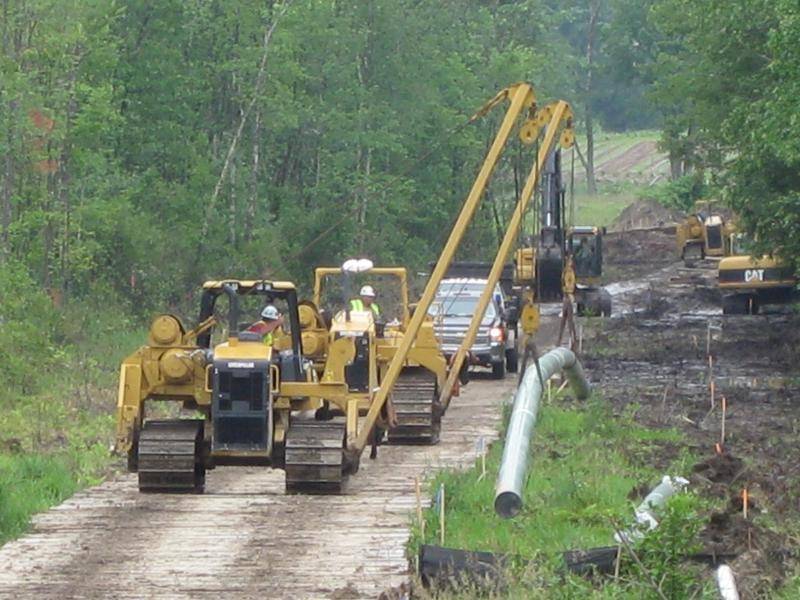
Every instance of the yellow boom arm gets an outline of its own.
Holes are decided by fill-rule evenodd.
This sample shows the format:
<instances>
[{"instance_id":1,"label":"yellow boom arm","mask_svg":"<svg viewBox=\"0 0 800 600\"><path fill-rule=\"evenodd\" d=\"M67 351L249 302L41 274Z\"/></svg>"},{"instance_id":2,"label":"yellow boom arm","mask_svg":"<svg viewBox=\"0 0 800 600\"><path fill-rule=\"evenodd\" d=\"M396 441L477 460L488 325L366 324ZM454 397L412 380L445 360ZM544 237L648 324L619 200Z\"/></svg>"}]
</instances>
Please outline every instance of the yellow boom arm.
<instances>
[{"instance_id":1,"label":"yellow boom arm","mask_svg":"<svg viewBox=\"0 0 800 600\"><path fill-rule=\"evenodd\" d=\"M484 193L495 167L510 136L518 117L525 111L532 111L535 107L535 97L533 88L525 83L519 83L505 89L477 111L472 120L480 117L504 100L509 98L510 104L498 131L436 265L433 269L417 307L406 328L406 332L394 357L388 367L375 398L370 407L364 425L359 431L356 440L348 440L348 447L357 453L366 446L369 435L400 373L441 281L452 261L456 251Z\"/></svg>"},{"instance_id":2,"label":"yellow boom arm","mask_svg":"<svg viewBox=\"0 0 800 600\"><path fill-rule=\"evenodd\" d=\"M479 327L489 303L521 224L523 216L539 180L541 171L548 156L556 143L556 136L562 125L564 126L559 141L561 147L571 147L574 142L572 126L573 113L569 105L562 100L543 108L540 112L539 126L546 125L545 137L539 149L538 156L530 172L509 222L499 249L496 255L487 279L487 283L480 297L469 327L461 344L454 357L448 378L440 393L440 402L444 407L448 405L454 385L467 353L474 343Z\"/></svg>"}]
</instances>

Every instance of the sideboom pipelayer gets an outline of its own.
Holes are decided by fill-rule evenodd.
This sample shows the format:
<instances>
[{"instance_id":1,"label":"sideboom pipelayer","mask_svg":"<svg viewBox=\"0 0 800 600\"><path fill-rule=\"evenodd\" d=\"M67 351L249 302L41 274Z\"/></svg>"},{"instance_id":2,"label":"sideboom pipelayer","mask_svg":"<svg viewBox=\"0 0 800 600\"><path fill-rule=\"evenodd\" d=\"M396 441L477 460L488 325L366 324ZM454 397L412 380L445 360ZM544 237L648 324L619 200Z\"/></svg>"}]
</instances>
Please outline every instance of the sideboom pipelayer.
<instances>
[{"instance_id":1,"label":"sideboom pipelayer","mask_svg":"<svg viewBox=\"0 0 800 600\"><path fill-rule=\"evenodd\" d=\"M563 100L538 109L532 86L522 83L507 87L483 106L470 120L476 120L506 100L510 103L492 144L416 307L393 336L379 330L371 311L343 310L327 324L313 301L298 302L295 286L291 282L229 279L204 283L198 326L188 331L176 315L159 315L152 324L147 344L125 359L121 367L118 398L116 450L128 456L129 470L138 471L140 491L202 492L206 470L219 465L265 465L285 469L287 493L341 493L347 475L357 472L364 448L379 441L382 432L399 426L391 398L402 375L414 367L431 381L435 377L438 402L427 385L420 386L421 403L441 413L454 392L463 357L446 371L436 347L426 342L428 309L468 226L520 115L527 115L519 131L521 140L529 145L545 133L536 162L514 213L521 215L559 131L562 145L572 144L572 112ZM283 304L289 332L267 345L257 333L239 330L239 299L250 295ZM199 415L193 419L147 419L146 411L148 403L174 401ZM228 338L212 347L212 332L219 323L213 315L216 302L221 295L229 298ZM475 314L471 328L476 329L489 298L488 292ZM497 258L502 264L511 245L504 240ZM366 356L363 370L352 368ZM512 218L509 229L519 229ZM493 268L495 282L500 270Z\"/></svg>"}]
</instances>

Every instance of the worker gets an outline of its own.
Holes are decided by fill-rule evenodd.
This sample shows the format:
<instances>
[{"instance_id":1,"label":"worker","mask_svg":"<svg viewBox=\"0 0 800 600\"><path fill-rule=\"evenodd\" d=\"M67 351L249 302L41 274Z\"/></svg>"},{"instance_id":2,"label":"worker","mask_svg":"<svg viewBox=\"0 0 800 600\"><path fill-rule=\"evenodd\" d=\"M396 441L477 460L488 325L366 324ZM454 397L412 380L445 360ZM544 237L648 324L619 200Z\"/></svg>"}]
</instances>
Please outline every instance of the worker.
<instances>
[{"instance_id":1,"label":"worker","mask_svg":"<svg viewBox=\"0 0 800 600\"><path fill-rule=\"evenodd\" d=\"M352 299L350 303L351 310L356 311L365 311L372 310L373 314L376 319L380 317L380 308L374 300L376 296L375 290L369 285L364 285L360 291L360 298Z\"/></svg>"},{"instance_id":2,"label":"worker","mask_svg":"<svg viewBox=\"0 0 800 600\"><path fill-rule=\"evenodd\" d=\"M282 326L283 322L283 318L278 309L274 305L270 304L265 306L261 313L261 319L249 327L248 331L254 332L262 335L264 343L271 346L276 338L283 335Z\"/></svg>"},{"instance_id":3,"label":"worker","mask_svg":"<svg viewBox=\"0 0 800 600\"><path fill-rule=\"evenodd\" d=\"M579 266L584 271L592 268L594 250L588 243L588 238L582 238L579 246L575 254L576 266Z\"/></svg>"}]
</instances>

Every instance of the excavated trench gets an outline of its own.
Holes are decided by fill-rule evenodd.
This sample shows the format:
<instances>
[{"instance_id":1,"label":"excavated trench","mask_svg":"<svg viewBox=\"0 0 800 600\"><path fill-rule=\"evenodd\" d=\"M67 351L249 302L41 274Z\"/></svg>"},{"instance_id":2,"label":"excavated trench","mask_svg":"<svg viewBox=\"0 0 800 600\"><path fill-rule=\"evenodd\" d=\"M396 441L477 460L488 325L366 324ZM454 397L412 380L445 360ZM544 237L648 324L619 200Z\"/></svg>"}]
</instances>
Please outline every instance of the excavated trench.
<instances>
[{"instance_id":1,"label":"excavated trench","mask_svg":"<svg viewBox=\"0 0 800 600\"><path fill-rule=\"evenodd\" d=\"M616 411L632 413L637 421L654 428L675 428L687 435L688 448L671 444L656 445L645 453L648 462L666 469L686 448L699 458L688 476L693 489L716 503L700 536L705 553L736 557L731 562L743 597L767 597L797 564L792 536L800 517L800 447L797 443L800 430L798 403L800 396L800 318L785 307L773 307L765 314L753 316L722 316L714 262L686 270L677 262L665 267L654 257L651 272L640 279L616 285L614 317L583 320L583 363L599 390ZM721 442L723 396L726 404L725 438L720 455L714 445ZM748 489L749 517L744 519L741 494ZM635 236L637 251L646 253L647 245ZM640 500L640 490L632 490L632 501Z\"/></svg>"}]
</instances>

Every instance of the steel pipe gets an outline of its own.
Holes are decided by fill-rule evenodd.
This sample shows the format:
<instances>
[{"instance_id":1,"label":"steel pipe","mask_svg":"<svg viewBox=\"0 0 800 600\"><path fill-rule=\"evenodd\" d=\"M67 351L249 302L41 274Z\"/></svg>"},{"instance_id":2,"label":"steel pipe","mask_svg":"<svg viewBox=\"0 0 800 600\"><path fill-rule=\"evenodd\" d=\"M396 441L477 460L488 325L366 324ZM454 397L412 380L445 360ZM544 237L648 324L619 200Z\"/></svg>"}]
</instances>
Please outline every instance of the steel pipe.
<instances>
[{"instance_id":1,"label":"steel pipe","mask_svg":"<svg viewBox=\"0 0 800 600\"><path fill-rule=\"evenodd\" d=\"M573 392L578 399L588 398L591 390L580 363L574 353L567 348L559 347L547 353L539 359L540 376L535 363L527 367L514 398L513 407L507 431L502 459L496 485L495 510L498 515L504 518L510 518L516 515L522 507L522 492L527 471L530 444L532 437L545 382L557 373L563 371L567 377Z\"/></svg>"}]
</instances>

